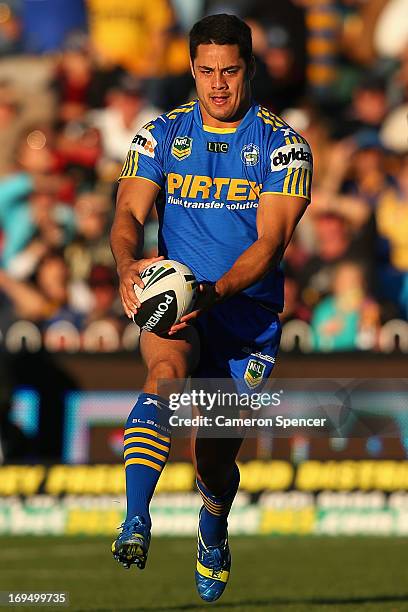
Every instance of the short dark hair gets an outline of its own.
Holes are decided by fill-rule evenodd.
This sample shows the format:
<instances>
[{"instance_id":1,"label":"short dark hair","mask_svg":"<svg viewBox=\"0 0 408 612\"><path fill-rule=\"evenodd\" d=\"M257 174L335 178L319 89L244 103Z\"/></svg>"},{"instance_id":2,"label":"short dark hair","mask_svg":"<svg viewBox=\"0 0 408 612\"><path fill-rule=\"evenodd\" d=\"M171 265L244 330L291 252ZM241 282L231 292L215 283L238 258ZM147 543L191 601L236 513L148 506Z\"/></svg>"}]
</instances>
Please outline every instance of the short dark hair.
<instances>
[{"instance_id":1,"label":"short dark hair","mask_svg":"<svg viewBox=\"0 0 408 612\"><path fill-rule=\"evenodd\" d=\"M195 59L198 45L203 44L232 45L238 45L240 56L248 66L252 58L252 37L250 27L243 21L234 15L224 14L217 14L205 17L195 24L190 32L190 55L192 62Z\"/></svg>"}]
</instances>

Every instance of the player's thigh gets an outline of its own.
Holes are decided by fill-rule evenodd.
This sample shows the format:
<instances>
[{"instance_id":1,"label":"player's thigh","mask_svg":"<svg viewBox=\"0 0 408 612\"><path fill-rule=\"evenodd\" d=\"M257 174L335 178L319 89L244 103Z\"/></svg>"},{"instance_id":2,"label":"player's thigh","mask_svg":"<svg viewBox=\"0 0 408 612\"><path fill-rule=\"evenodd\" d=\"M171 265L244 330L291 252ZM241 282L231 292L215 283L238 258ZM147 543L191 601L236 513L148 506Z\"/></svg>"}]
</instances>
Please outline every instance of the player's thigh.
<instances>
[{"instance_id":1,"label":"player's thigh","mask_svg":"<svg viewBox=\"0 0 408 612\"><path fill-rule=\"evenodd\" d=\"M150 374L154 370L169 368L174 372L174 377L181 378L188 377L197 366L199 360L200 344L198 333L194 327L190 326L178 332L175 336L159 336L151 332L142 331L140 339L140 352Z\"/></svg>"}]
</instances>

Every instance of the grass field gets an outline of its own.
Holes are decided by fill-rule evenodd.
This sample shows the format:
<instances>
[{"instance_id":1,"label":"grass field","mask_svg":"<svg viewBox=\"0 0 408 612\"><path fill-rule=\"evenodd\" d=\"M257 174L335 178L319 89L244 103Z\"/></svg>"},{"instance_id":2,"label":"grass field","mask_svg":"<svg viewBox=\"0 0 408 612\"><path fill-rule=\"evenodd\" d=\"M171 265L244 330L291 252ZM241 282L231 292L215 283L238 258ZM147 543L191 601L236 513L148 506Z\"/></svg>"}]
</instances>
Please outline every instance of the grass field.
<instances>
[{"instance_id":1,"label":"grass field","mask_svg":"<svg viewBox=\"0 0 408 612\"><path fill-rule=\"evenodd\" d=\"M223 598L211 607L232 612L273 612L361 611L396 612L408 611L408 540L400 538L276 538L236 537L231 541L233 562L231 579ZM70 608L40 608L45 610L93 611L98 612L198 611L210 609L196 595L193 578L195 541L189 538L157 538L152 541L148 565L142 572L133 568L127 572L110 557L110 540L86 538L17 538L1 537L0 542L0 590L68 591L70 599ZM39 608L14 606L10 610L30 610Z\"/></svg>"}]
</instances>

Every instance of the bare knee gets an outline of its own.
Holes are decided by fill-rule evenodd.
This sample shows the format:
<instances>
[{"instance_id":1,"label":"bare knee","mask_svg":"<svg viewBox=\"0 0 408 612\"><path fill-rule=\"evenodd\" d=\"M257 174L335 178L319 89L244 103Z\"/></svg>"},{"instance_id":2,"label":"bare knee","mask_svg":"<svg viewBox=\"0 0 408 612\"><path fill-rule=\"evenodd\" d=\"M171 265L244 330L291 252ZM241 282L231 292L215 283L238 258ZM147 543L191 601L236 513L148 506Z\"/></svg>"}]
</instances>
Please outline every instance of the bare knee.
<instances>
[{"instance_id":1,"label":"bare knee","mask_svg":"<svg viewBox=\"0 0 408 612\"><path fill-rule=\"evenodd\" d=\"M157 389L157 384L161 381L171 381L180 379L184 379L187 375L187 368L185 363L177 356L170 356L168 357L159 359L151 364L148 370L148 373L145 385L145 390L160 394L160 389ZM153 386L156 390L152 391Z\"/></svg>"}]
</instances>

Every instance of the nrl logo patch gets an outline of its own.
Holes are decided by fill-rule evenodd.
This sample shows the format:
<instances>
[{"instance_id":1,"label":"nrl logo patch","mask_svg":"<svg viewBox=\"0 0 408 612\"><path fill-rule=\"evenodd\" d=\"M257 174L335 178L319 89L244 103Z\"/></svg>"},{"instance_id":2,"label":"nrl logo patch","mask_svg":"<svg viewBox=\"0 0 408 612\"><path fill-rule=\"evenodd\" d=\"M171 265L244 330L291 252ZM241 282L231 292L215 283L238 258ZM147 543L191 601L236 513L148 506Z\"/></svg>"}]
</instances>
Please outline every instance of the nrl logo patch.
<instances>
[{"instance_id":1,"label":"nrl logo patch","mask_svg":"<svg viewBox=\"0 0 408 612\"><path fill-rule=\"evenodd\" d=\"M193 139L189 137L185 136L179 137L179 136L174 139L171 149L171 153L176 159L180 161L186 158L191 155L192 149L192 145Z\"/></svg>"},{"instance_id":2,"label":"nrl logo patch","mask_svg":"<svg viewBox=\"0 0 408 612\"><path fill-rule=\"evenodd\" d=\"M266 368L265 364L255 359L251 359L248 364L245 371L244 375L244 379L248 387L252 389L259 385L262 382L264 373Z\"/></svg>"}]
</instances>

